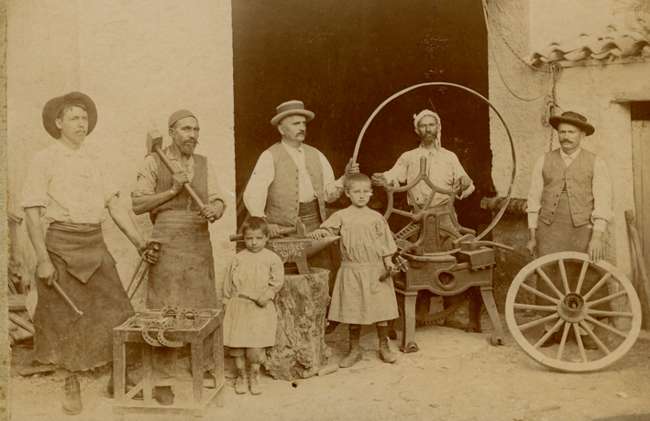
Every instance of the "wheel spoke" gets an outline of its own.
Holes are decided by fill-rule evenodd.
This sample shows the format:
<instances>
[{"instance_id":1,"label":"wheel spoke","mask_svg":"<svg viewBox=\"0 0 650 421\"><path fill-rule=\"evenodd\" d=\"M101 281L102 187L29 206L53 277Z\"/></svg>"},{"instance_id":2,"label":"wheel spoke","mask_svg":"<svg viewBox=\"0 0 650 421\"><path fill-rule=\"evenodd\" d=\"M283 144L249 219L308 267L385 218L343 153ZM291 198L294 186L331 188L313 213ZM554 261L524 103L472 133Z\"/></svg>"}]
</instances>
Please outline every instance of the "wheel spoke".
<instances>
[{"instance_id":1,"label":"wheel spoke","mask_svg":"<svg viewBox=\"0 0 650 421\"><path fill-rule=\"evenodd\" d=\"M561 360L564 350L566 343L566 342L571 325L570 323L565 323L560 343L557 352L556 359Z\"/></svg>"},{"instance_id":2,"label":"wheel spoke","mask_svg":"<svg viewBox=\"0 0 650 421\"><path fill-rule=\"evenodd\" d=\"M593 295L598 289L599 289L604 285L611 276L611 273L608 272L602 277L601 278L583 297L586 302L592 294Z\"/></svg>"},{"instance_id":3,"label":"wheel spoke","mask_svg":"<svg viewBox=\"0 0 650 421\"><path fill-rule=\"evenodd\" d=\"M515 303L513 307L516 309L526 310L547 311L557 311L557 306L551 305L538 305L519 303Z\"/></svg>"},{"instance_id":4,"label":"wheel spoke","mask_svg":"<svg viewBox=\"0 0 650 421\"><path fill-rule=\"evenodd\" d=\"M565 294L567 294L570 292L568 280L563 258L558 260L558 265L561 276Z\"/></svg>"},{"instance_id":5,"label":"wheel spoke","mask_svg":"<svg viewBox=\"0 0 650 421\"><path fill-rule=\"evenodd\" d=\"M588 362L588 361L585 350L584 345L580 336L581 336L579 330L578 324L574 323L573 326L576 342L578 346L580 353L581 356L584 362Z\"/></svg>"},{"instance_id":6,"label":"wheel spoke","mask_svg":"<svg viewBox=\"0 0 650 421\"><path fill-rule=\"evenodd\" d=\"M620 291L615 293L599 299L589 302L585 303L587 307L593 307L603 303L614 299L627 294L626 290L622 290Z\"/></svg>"},{"instance_id":7,"label":"wheel spoke","mask_svg":"<svg viewBox=\"0 0 650 421\"><path fill-rule=\"evenodd\" d=\"M596 343L599 348L608 356L611 352L607 347L593 332L590 328L584 321L580 321L579 323L580 325Z\"/></svg>"},{"instance_id":8,"label":"wheel spoke","mask_svg":"<svg viewBox=\"0 0 650 421\"><path fill-rule=\"evenodd\" d=\"M540 268L542 267L539 267L535 269L536 272L553 291L557 296L559 299L563 298L563 295L559 290L553 283L546 273Z\"/></svg>"},{"instance_id":9,"label":"wheel spoke","mask_svg":"<svg viewBox=\"0 0 650 421\"><path fill-rule=\"evenodd\" d=\"M522 282L521 287L535 295L546 300L556 304L559 304L559 300L549 296L528 285Z\"/></svg>"},{"instance_id":10,"label":"wheel spoke","mask_svg":"<svg viewBox=\"0 0 650 421\"><path fill-rule=\"evenodd\" d=\"M542 345L547 341L549 337L557 331L564 322L562 319L558 319L554 326L549 330L545 332L545 334L533 345L536 349Z\"/></svg>"},{"instance_id":11,"label":"wheel spoke","mask_svg":"<svg viewBox=\"0 0 650 421\"><path fill-rule=\"evenodd\" d=\"M627 338L627 334L624 332L598 320L588 315L585 318L591 323L596 325L613 333L623 338Z\"/></svg>"},{"instance_id":12,"label":"wheel spoke","mask_svg":"<svg viewBox=\"0 0 650 421\"><path fill-rule=\"evenodd\" d=\"M587 309L587 313L590 315L596 316L613 317L627 317L631 318L634 317L634 314L630 312L609 311L603 310Z\"/></svg>"},{"instance_id":13,"label":"wheel spoke","mask_svg":"<svg viewBox=\"0 0 650 421\"><path fill-rule=\"evenodd\" d=\"M586 272L589 266L589 262L588 261L584 261L582 265L578 280L576 287L575 293L580 294L581 289L585 278L586 276Z\"/></svg>"},{"instance_id":14,"label":"wheel spoke","mask_svg":"<svg viewBox=\"0 0 650 421\"><path fill-rule=\"evenodd\" d=\"M560 316L556 313L555 313L533 321L526 323L522 325L518 325L518 328L522 331L523 331L555 319L559 317Z\"/></svg>"}]
</instances>

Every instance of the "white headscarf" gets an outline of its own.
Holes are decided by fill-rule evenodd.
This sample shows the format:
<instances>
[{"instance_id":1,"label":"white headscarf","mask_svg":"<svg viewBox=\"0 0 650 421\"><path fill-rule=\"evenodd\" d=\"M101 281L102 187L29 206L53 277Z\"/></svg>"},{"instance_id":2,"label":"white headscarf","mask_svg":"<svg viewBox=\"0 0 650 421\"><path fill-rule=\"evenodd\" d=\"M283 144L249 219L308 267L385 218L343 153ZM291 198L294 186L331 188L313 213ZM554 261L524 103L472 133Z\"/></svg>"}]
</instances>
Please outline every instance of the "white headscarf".
<instances>
[{"instance_id":1,"label":"white headscarf","mask_svg":"<svg viewBox=\"0 0 650 421\"><path fill-rule=\"evenodd\" d=\"M414 115L413 116L414 127L417 133L417 130L419 121L426 116L430 116L434 118L437 122L438 126L438 131L437 136L435 142L436 147L441 147L441 120L438 114L428 109L425 109Z\"/></svg>"}]
</instances>

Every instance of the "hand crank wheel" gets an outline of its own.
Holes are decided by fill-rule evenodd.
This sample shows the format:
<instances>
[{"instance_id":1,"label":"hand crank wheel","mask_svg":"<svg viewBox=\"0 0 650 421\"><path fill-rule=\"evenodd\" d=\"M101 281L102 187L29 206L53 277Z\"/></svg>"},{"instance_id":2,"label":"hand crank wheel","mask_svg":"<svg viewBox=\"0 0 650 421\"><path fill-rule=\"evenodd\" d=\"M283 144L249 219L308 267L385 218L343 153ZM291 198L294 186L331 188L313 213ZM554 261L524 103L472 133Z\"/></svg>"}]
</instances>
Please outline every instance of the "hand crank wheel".
<instances>
[{"instance_id":1,"label":"hand crank wheel","mask_svg":"<svg viewBox=\"0 0 650 421\"><path fill-rule=\"evenodd\" d=\"M548 367L567 372L584 372L602 369L620 359L633 345L639 335L641 324L641 306L633 285L621 271L605 261L591 262L587 254L575 252L560 252L538 258L521 269L510 286L505 303L505 312L508 329L517 343L531 358ZM530 304L532 298L536 299L535 304Z\"/></svg>"}]
</instances>

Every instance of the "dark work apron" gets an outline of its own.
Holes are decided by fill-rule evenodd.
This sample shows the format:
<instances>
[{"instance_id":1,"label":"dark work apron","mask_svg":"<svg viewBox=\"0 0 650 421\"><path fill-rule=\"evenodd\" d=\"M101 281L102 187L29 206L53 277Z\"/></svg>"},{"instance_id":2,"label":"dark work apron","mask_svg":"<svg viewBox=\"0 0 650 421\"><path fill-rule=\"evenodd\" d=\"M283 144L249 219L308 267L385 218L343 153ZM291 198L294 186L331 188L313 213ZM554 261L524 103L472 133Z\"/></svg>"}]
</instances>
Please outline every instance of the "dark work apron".
<instances>
[{"instance_id":1,"label":"dark work apron","mask_svg":"<svg viewBox=\"0 0 650 421\"><path fill-rule=\"evenodd\" d=\"M115 267L115 262L105 245L100 225L61 223L53 222L47 232L45 241L48 252L58 274L58 283L73 302L84 314L79 317L53 288L40 281L36 282L38 301L34 317L35 333L34 337L35 359L42 363L52 363L71 371L83 371L103 365L112 361L112 329L124 322L133 312L132 308Z\"/></svg>"},{"instance_id":2,"label":"dark work apron","mask_svg":"<svg viewBox=\"0 0 650 421\"><path fill-rule=\"evenodd\" d=\"M551 225L539 220L536 236L538 249L538 257L553 253L565 251L573 251L586 253L591 236L592 228L590 224L586 224L579 227L574 226L569 207L569 200L566 192L562 192ZM581 264L565 262L570 289L575 289L581 268ZM557 264L544 266L543 271L548 274L554 284L560 291L564 292L560 274ZM581 291L584 296L600 278L601 274L590 270L585 277ZM551 297L558 298L542 279L537 279L537 289ZM606 284L588 299L591 301L608 295L608 289ZM537 297L536 302L541 305L550 305L551 303L544 299ZM610 309L605 304L593 308L602 309Z\"/></svg>"},{"instance_id":3,"label":"dark work apron","mask_svg":"<svg viewBox=\"0 0 650 421\"><path fill-rule=\"evenodd\" d=\"M174 306L197 308L217 308L217 299L214 275L212 248L206 219L192 211L182 210L166 210L157 214L152 237L160 240L162 244L158 263L150 267L146 301L147 308L154 309L159 309L167 305Z\"/></svg>"}]
</instances>

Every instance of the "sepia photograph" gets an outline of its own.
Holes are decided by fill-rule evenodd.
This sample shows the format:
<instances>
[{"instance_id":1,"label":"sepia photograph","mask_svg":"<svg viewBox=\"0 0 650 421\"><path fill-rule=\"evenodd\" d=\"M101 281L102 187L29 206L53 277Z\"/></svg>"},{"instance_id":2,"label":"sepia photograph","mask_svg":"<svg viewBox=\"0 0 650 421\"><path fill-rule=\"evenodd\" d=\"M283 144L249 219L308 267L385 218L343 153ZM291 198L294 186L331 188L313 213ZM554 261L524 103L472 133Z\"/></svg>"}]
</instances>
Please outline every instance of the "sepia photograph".
<instances>
[{"instance_id":1,"label":"sepia photograph","mask_svg":"<svg viewBox=\"0 0 650 421\"><path fill-rule=\"evenodd\" d=\"M0 190L3 281L0 302L8 317L0 319L0 420L169 421L186 420L641 421L650 416L650 0L86 0L5 0L0 3Z\"/></svg>"}]
</instances>

